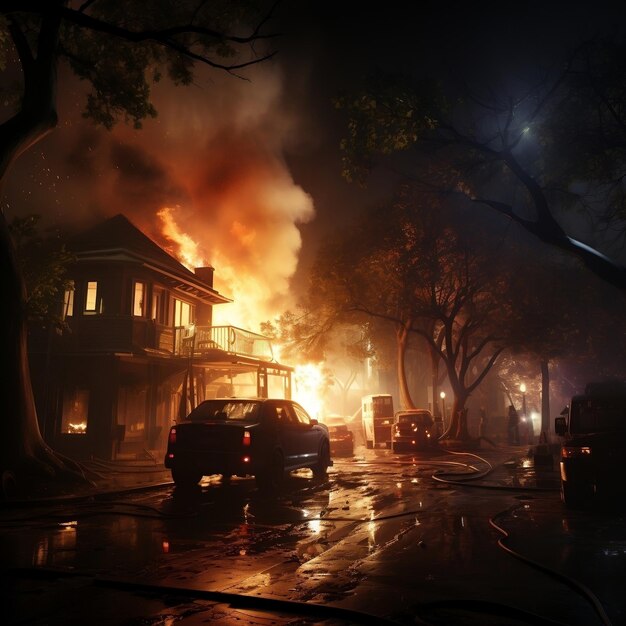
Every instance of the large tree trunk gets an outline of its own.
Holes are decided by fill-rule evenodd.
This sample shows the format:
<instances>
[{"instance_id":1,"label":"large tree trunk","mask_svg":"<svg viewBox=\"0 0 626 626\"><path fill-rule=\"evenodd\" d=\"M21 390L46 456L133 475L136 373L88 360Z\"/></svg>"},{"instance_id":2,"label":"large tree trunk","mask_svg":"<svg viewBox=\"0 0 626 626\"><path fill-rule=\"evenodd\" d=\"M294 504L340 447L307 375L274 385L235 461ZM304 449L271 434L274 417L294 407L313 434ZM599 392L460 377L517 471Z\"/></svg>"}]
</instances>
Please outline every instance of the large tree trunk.
<instances>
[{"instance_id":1,"label":"large tree trunk","mask_svg":"<svg viewBox=\"0 0 626 626\"><path fill-rule=\"evenodd\" d=\"M439 367L440 355L429 345L429 351L431 367L432 403L433 401L433 415L436 420L444 419L441 411L439 397Z\"/></svg>"},{"instance_id":2,"label":"large tree trunk","mask_svg":"<svg viewBox=\"0 0 626 626\"><path fill-rule=\"evenodd\" d=\"M5 214L0 213L0 273L5 292L5 318L1 324L0 357L3 363L0 390L4 408L0 428L0 471L2 479L2 497L7 498L40 495L49 491L50 485L48 479L55 480L61 477L65 479L81 480L80 473L76 474L77 465L57 455L44 441L41 435L32 388L28 358L26 318L24 307L26 296L22 278L17 266Z\"/></svg>"},{"instance_id":3,"label":"large tree trunk","mask_svg":"<svg viewBox=\"0 0 626 626\"><path fill-rule=\"evenodd\" d=\"M407 382L405 360L407 343L408 343L409 330L411 322L396 326L397 352L397 372L399 388L400 402L401 409L412 409L416 408L411 397Z\"/></svg>"},{"instance_id":4,"label":"large tree trunk","mask_svg":"<svg viewBox=\"0 0 626 626\"><path fill-rule=\"evenodd\" d=\"M0 275L4 291L4 318L0 327L0 353L2 372L0 388L3 410L0 426L0 470L3 498L18 497L48 493L52 483L60 478L83 479L76 464L56 454L43 440L39 426L32 389L28 359L25 303L26 299L24 283L16 259L6 217L3 211L0 215ZM23 67L24 89L21 110L0 125L0 182L5 180L11 164L27 149L42 138L57 124L56 103L56 66L59 24L58 18L48 15L42 19L35 56L18 24L9 19L8 26Z\"/></svg>"},{"instance_id":5,"label":"large tree trunk","mask_svg":"<svg viewBox=\"0 0 626 626\"><path fill-rule=\"evenodd\" d=\"M348 408L348 394L352 385L356 379L357 374L355 371L351 371L345 383L341 382L336 376L334 379L338 384L340 388L341 392L341 407L342 415L347 415Z\"/></svg>"},{"instance_id":6,"label":"large tree trunk","mask_svg":"<svg viewBox=\"0 0 626 626\"><path fill-rule=\"evenodd\" d=\"M26 457L33 456L45 446L39 430L31 384L27 353L27 340L24 309L25 294L21 276L17 268L13 247L6 218L2 212L0 216L0 271L5 297L4 306L5 318L1 327L1 339L0 352L3 363L0 387L5 411L0 426L0 454L3 484L7 478L6 473L20 466Z\"/></svg>"},{"instance_id":7,"label":"large tree trunk","mask_svg":"<svg viewBox=\"0 0 626 626\"><path fill-rule=\"evenodd\" d=\"M451 412L451 417L450 422L442 437L444 439L450 439L463 441L467 441L471 439L468 427L467 420L468 412L465 406L468 396L465 392L455 393L455 396Z\"/></svg>"}]
</instances>

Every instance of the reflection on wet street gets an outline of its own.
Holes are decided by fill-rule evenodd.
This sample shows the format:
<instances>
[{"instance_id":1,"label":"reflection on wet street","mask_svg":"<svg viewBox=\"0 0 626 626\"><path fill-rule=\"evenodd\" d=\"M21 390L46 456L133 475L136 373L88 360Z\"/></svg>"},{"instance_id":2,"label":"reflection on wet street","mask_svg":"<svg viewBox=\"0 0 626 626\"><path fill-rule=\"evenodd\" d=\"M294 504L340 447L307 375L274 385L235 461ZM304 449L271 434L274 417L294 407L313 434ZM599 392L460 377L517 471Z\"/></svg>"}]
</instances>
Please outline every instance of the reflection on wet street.
<instances>
[{"instance_id":1,"label":"reflection on wet street","mask_svg":"<svg viewBox=\"0 0 626 626\"><path fill-rule=\"evenodd\" d=\"M103 614L119 611L119 622L132 624L217 623L216 615L250 624L263 623L263 616L272 615L272 623L293 623L308 616L319 624L331 614L310 616L315 607L337 610L335 623L367 623L367 619L397 623L524 624L543 619L562 624L621 624L626 620L620 584L626 573L626 535L623 516L568 512L559 501L557 473L551 468L542 471L507 450L438 453L419 457L359 448L354 458L336 459L326 481L315 480L307 469L293 474L282 492L274 497L260 496L253 479L234 479L226 486L216 477L206 477L196 489L183 491L168 486L155 490L80 503L2 511L0 545L5 567L20 568L9 575L9 586L17 595L12 605L15 623L88 623L99 623L91 608L99 601L108 605ZM61 598L73 593L69 575L82 596L93 600L76 611L76 622L57 616ZM277 602L276 606L249 606L244 615L233 599L238 597ZM27 572L47 573L35 583ZM36 608L27 601L34 592L39 600Z\"/></svg>"}]
</instances>

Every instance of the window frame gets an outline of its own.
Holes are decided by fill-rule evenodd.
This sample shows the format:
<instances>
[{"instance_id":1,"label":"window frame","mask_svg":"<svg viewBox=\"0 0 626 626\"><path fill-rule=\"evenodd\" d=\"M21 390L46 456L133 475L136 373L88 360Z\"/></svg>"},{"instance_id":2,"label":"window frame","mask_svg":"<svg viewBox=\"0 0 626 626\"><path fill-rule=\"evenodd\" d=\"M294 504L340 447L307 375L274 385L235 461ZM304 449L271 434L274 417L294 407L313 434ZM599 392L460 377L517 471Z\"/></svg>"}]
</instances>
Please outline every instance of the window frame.
<instances>
[{"instance_id":1,"label":"window frame","mask_svg":"<svg viewBox=\"0 0 626 626\"><path fill-rule=\"evenodd\" d=\"M63 305L61 319L65 320L68 317L73 317L74 313L75 289L74 281L70 281L68 287L64 290Z\"/></svg>"},{"instance_id":2,"label":"window frame","mask_svg":"<svg viewBox=\"0 0 626 626\"><path fill-rule=\"evenodd\" d=\"M97 280L89 280L85 282L85 290L83 302L83 312L88 315L97 314L99 313L99 284ZM91 303L92 299L94 303Z\"/></svg>"},{"instance_id":3,"label":"window frame","mask_svg":"<svg viewBox=\"0 0 626 626\"><path fill-rule=\"evenodd\" d=\"M133 283L132 310L132 317L145 317L146 305L147 285L145 281L135 280ZM138 295L138 288L140 298L139 302L137 301Z\"/></svg>"}]
</instances>

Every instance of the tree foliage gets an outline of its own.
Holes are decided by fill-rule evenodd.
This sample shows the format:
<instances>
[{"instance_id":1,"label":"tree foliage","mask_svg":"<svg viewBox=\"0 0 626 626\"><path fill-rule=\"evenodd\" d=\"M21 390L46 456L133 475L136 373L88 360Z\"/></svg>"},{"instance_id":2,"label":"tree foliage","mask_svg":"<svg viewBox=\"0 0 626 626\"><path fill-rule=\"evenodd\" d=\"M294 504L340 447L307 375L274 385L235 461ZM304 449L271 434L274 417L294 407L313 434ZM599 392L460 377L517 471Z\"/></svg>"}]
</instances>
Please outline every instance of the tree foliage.
<instances>
[{"instance_id":1,"label":"tree foliage","mask_svg":"<svg viewBox=\"0 0 626 626\"><path fill-rule=\"evenodd\" d=\"M502 310L495 307L496 295L502 288L496 266L482 251L489 249L463 237L446 216L446 207L403 194L393 204L363 218L360 226L324 250L318 262L312 291L335 316L344 315L375 319L386 323L396 330L398 371L401 391L408 394L404 377L404 363L407 340L410 335L422 338L437 361L443 363L455 395L453 418L445 437L468 438L463 410L468 397L484 378L504 348L505 331ZM402 403L411 402L409 393Z\"/></svg>"},{"instance_id":2,"label":"tree foliage","mask_svg":"<svg viewBox=\"0 0 626 626\"><path fill-rule=\"evenodd\" d=\"M328 391L333 385L339 389L341 412L346 414L348 392L364 368L365 360L376 356L371 347L370 331L369 324L344 323L335 315L325 318L307 304L300 304L297 314L292 311L285 311L273 320L267 320L261 324L261 332L279 345L280 359L302 364L311 363L320 365L324 377L322 389Z\"/></svg>"},{"instance_id":3,"label":"tree foliage","mask_svg":"<svg viewBox=\"0 0 626 626\"><path fill-rule=\"evenodd\" d=\"M66 275L68 266L75 260L75 256L66 247L59 233L52 229L42 232L39 226L41 215L29 215L25 217L14 217L9 226L15 247L17 260L26 285L26 315L28 319L61 328L64 324L60 306L65 291L74 287Z\"/></svg>"},{"instance_id":4,"label":"tree foliage","mask_svg":"<svg viewBox=\"0 0 626 626\"><path fill-rule=\"evenodd\" d=\"M552 412L550 405L551 395L567 396L573 394L573 389L564 387L564 382L583 376L579 389L584 387L586 380L609 378L623 374L624 368L620 347L626 339L623 312L626 305L626 294L619 292L599 279L591 276L569 256L549 249L537 251L532 256L521 254L521 249L515 249L501 259L508 268L508 278L502 296L503 305L509 309L507 352L497 367L499 375L512 403L521 382L527 386L529 398L534 396L541 406L542 432L550 433Z\"/></svg>"},{"instance_id":5,"label":"tree foliage","mask_svg":"<svg viewBox=\"0 0 626 626\"><path fill-rule=\"evenodd\" d=\"M480 92L447 88L414 78L377 72L368 78L362 91L340 97L336 104L347 116L345 137L342 143L345 177L365 182L372 168L403 152L407 157L401 161L401 172L427 189L462 195L476 205L489 206L544 242L574 255L599 277L622 290L626 289L626 269L607 255L622 248L610 236L611 231L623 238L626 234L623 178L626 173L624 93L626 89L626 43L596 41L583 44L571 54L565 67L559 74L545 77L516 94L494 85ZM588 219L595 238L582 242L568 233L561 218L566 209L576 209ZM430 164L437 163L434 177Z\"/></svg>"}]
</instances>

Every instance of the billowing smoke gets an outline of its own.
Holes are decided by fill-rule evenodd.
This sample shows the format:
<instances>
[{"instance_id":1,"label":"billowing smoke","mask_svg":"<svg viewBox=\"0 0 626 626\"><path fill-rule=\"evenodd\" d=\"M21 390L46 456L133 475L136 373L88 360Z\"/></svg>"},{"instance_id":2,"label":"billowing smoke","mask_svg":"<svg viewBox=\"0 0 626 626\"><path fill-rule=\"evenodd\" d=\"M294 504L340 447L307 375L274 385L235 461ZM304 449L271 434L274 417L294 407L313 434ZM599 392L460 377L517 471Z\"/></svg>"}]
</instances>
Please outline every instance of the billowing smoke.
<instances>
[{"instance_id":1,"label":"billowing smoke","mask_svg":"<svg viewBox=\"0 0 626 626\"><path fill-rule=\"evenodd\" d=\"M57 220L88 224L96 219L122 213L187 266L212 264L215 268L215 288L235 302L215 307L215 323L232 324L258 331L258 324L291 307L290 280L296 270L301 243L298 225L314 217L313 200L293 180L282 155L284 145L298 133L294 117L286 113L281 103L283 86L278 66L266 64L252 68L249 81L224 74L201 72L196 83L190 87L157 86L154 97L159 116L144 123L144 129L136 131L122 123L109 132L75 121L79 116L77 105L65 102L61 117L75 122L60 127L24 167L39 170L49 166L49 181L28 193L38 195L39 202L50 202L50 191L55 191ZM166 223L158 214L165 207L170 226L166 237ZM184 258L191 242L195 247L195 258ZM46 158L46 150L61 155Z\"/></svg>"},{"instance_id":2,"label":"billowing smoke","mask_svg":"<svg viewBox=\"0 0 626 626\"><path fill-rule=\"evenodd\" d=\"M140 133L121 128L115 132L110 152L116 181L102 189L104 204L113 208L122 197L127 215L148 234L166 247L183 262L184 241L164 237L164 223L155 216L165 206L180 232L197 244L197 263L215 266L215 287L235 302L216 307L214 321L258 330L258 324L292 306L289 281L296 270L301 243L298 225L314 216L312 199L294 183L282 156L282 146L294 129L293 122L281 110L281 83L279 74L271 68L258 68L250 82L228 76L213 77L213 82L202 87L161 90L157 95L159 118Z\"/></svg>"}]
</instances>

